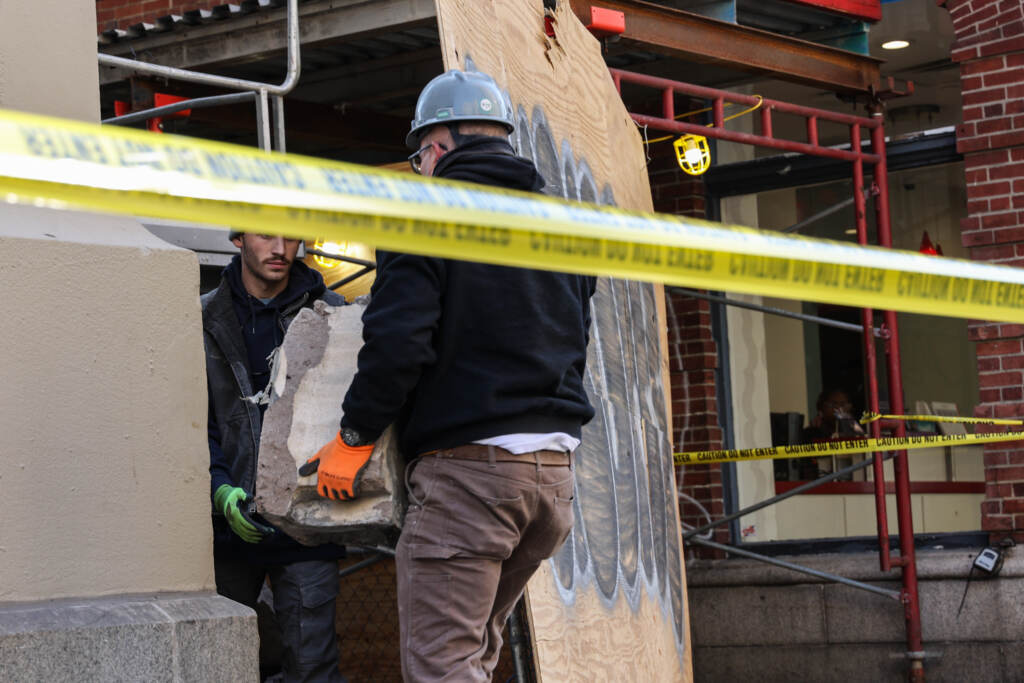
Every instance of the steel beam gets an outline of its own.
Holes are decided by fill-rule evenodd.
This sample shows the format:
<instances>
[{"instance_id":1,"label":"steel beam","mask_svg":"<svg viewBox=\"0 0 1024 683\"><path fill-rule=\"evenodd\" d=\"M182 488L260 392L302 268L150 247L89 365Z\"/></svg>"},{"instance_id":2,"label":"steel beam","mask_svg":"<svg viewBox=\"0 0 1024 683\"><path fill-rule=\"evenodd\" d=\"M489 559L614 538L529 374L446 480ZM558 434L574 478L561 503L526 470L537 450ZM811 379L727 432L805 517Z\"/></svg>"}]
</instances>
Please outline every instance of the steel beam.
<instances>
[{"instance_id":1,"label":"steel beam","mask_svg":"<svg viewBox=\"0 0 1024 683\"><path fill-rule=\"evenodd\" d=\"M864 94L880 88L880 60L866 56L761 30L717 20L687 12L638 0L569 0L574 12L585 24L589 23L591 7L605 8L625 13L625 31L620 38L622 47L632 47L692 62L711 63L737 70L845 93Z\"/></svg>"}]
</instances>

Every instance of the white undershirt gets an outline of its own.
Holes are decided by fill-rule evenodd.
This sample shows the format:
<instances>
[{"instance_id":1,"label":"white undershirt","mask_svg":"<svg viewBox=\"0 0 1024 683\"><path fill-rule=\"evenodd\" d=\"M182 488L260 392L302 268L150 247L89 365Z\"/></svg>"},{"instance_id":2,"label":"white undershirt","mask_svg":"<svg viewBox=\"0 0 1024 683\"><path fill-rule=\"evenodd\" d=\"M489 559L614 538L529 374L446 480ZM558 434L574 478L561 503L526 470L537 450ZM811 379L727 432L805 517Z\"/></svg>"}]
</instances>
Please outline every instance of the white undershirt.
<instances>
[{"instance_id":1,"label":"white undershirt","mask_svg":"<svg viewBox=\"0 0 1024 683\"><path fill-rule=\"evenodd\" d=\"M542 450L548 450L566 452L574 451L580 444L580 440L564 432L556 432L552 433L520 433L501 435L481 440L475 441L476 444L497 446L515 454L519 454Z\"/></svg>"}]
</instances>

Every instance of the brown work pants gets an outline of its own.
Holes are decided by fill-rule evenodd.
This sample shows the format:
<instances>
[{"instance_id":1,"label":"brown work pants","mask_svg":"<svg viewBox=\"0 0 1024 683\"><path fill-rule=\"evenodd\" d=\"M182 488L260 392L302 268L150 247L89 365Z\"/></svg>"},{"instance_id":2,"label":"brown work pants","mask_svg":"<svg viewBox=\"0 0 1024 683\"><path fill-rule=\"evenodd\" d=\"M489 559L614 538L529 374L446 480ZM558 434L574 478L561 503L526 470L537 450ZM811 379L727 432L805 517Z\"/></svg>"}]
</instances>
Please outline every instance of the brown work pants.
<instances>
[{"instance_id":1,"label":"brown work pants","mask_svg":"<svg viewBox=\"0 0 1024 683\"><path fill-rule=\"evenodd\" d=\"M508 615L540 563L558 550L572 528L573 469L566 456L564 464L542 464L538 454L524 454L513 460L503 449L494 449L509 457L494 462L457 459L434 455L421 457L408 477L410 504L396 553L402 670L406 683L430 681L490 681L502 643L502 630Z\"/></svg>"}]
</instances>

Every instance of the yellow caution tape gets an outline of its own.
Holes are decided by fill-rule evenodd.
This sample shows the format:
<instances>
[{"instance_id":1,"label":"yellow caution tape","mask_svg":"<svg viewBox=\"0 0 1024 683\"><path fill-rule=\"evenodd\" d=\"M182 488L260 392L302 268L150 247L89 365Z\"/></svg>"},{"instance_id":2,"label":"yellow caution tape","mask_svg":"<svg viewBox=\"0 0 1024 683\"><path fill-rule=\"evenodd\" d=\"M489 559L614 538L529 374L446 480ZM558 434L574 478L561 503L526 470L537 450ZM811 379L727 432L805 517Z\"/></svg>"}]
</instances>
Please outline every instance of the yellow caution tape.
<instances>
[{"instance_id":1,"label":"yellow caution tape","mask_svg":"<svg viewBox=\"0 0 1024 683\"><path fill-rule=\"evenodd\" d=\"M357 241L386 249L491 263L627 278L675 285L947 316L1024 322L1024 270L717 224L685 217L644 213L439 180L292 155L272 154L240 146L0 111L0 198L10 202L208 223L291 237Z\"/></svg>"},{"instance_id":2,"label":"yellow caution tape","mask_svg":"<svg viewBox=\"0 0 1024 683\"><path fill-rule=\"evenodd\" d=\"M858 421L862 424L867 424L882 419L907 421L954 423L975 424L1010 425L1024 425L1024 420L1004 418L985 418L953 416L919 415L888 415L870 412L866 412Z\"/></svg>"},{"instance_id":3,"label":"yellow caution tape","mask_svg":"<svg viewBox=\"0 0 1024 683\"><path fill-rule=\"evenodd\" d=\"M1002 433L870 438L827 441L807 444L747 449L683 452L674 454L675 465L722 463L727 462L787 458L815 457L851 454L907 450L945 446L954 446L1024 440L1024 431Z\"/></svg>"}]
</instances>

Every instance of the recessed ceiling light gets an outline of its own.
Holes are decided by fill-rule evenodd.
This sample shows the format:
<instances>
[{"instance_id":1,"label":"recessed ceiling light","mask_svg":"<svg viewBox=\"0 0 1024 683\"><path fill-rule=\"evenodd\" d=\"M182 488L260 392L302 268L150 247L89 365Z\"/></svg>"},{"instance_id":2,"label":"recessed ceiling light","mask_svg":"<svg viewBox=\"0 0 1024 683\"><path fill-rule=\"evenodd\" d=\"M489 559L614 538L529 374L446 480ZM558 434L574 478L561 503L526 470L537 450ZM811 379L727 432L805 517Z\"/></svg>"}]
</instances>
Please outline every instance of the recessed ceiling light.
<instances>
[{"instance_id":1,"label":"recessed ceiling light","mask_svg":"<svg viewBox=\"0 0 1024 683\"><path fill-rule=\"evenodd\" d=\"M905 40L893 40L882 43L881 48L887 50L896 50L903 49L909 46L909 41Z\"/></svg>"}]
</instances>

